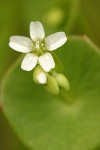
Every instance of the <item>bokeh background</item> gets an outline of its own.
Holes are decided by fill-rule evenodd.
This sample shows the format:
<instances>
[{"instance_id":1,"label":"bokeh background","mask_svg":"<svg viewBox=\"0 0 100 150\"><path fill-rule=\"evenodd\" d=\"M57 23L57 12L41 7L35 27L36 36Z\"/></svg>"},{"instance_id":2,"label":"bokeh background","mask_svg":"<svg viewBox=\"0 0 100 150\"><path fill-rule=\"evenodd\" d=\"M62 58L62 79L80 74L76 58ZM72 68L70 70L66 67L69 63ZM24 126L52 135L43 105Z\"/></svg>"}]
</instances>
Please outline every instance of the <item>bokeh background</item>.
<instances>
[{"instance_id":1,"label":"bokeh background","mask_svg":"<svg viewBox=\"0 0 100 150\"><path fill-rule=\"evenodd\" d=\"M8 44L9 42L9 37L12 35L20 35L29 36L29 27L30 21L37 21L37 20L42 22L46 32L46 35L59 31L65 31L67 35L87 35L99 48L100 46L100 0L47 0L0 0L0 82L1 84L3 78L6 73L7 69L10 67L20 54L20 53L15 52L9 48ZM0 100L0 150L26 150L26 149L12 129L9 124L7 120L2 112L2 100ZM99 150L100 148L100 147L97 147L97 150Z\"/></svg>"}]
</instances>

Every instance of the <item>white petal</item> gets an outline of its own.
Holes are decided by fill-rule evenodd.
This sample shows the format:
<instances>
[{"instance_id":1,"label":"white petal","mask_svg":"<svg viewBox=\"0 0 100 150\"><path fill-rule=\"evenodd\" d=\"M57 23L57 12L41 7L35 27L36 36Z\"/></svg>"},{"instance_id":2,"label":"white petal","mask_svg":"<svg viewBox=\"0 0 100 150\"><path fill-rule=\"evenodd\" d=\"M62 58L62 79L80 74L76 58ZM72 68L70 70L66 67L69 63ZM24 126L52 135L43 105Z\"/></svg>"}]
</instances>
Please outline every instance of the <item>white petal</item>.
<instances>
[{"instance_id":1,"label":"white petal","mask_svg":"<svg viewBox=\"0 0 100 150\"><path fill-rule=\"evenodd\" d=\"M46 84L47 82L47 78L45 73L44 72L40 72L37 76L37 79L40 84Z\"/></svg>"},{"instance_id":2,"label":"white petal","mask_svg":"<svg viewBox=\"0 0 100 150\"><path fill-rule=\"evenodd\" d=\"M31 71L36 65L38 60L38 56L34 54L30 53L26 54L26 55L23 60L21 66L22 69L26 71Z\"/></svg>"},{"instance_id":3,"label":"white petal","mask_svg":"<svg viewBox=\"0 0 100 150\"><path fill-rule=\"evenodd\" d=\"M47 72L48 72L55 67L55 63L53 58L51 54L50 53L46 53L42 55L39 57L39 62L42 68Z\"/></svg>"},{"instance_id":4,"label":"white petal","mask_svg":"<svg viewBox=\"0 0 100 150\"><path fill-rule=\"evenodd\" d=\"M44 29L41 23L37 21L35 22L31 22L30 25L30 36L32 40L36 42L37 41L41 42L43 39L45 35Z\"/></svg>"},{"instance_id":5,"label":"white petal","mask_svg":"<svg viewBox=\"0 0 100 150\"><path fill-rule=\"evenodd\" d=\"M58 32L49 36L45 39L45 45L47 50L52 51L58 48L64 44L67 40L66 34L63 32Z\"/></svg>"},{"instance_id":6,"label":"white petal","mask_svg":"<svg viewBox=\"0 0 100 150\"><path fill-rule=\"evenodd\" d=\"M26 53L32 51L34 49L33 45L32 40L27 37L21 36L11 36L10 39L9 46L13 49L19 52Z\"/></svg>"}]
</instances>

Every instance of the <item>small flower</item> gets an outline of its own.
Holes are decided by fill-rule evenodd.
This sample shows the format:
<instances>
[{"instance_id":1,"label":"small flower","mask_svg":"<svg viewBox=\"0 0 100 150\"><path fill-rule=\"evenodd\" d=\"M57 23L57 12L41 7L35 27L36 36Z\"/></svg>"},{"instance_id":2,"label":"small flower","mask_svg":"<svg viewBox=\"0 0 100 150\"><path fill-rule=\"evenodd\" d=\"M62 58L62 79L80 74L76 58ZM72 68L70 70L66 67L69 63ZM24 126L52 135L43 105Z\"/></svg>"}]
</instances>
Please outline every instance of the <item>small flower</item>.
<instances>
[{"instance_id":1,"label":"small flower","mask_svg":"<svg viewBox=\"0 0 100 150\"><path fill-rule=\"evenodd\" d=\"M53 58L51 54L50 55L50 51L52 51L58 48L64 44L67 40L67 38L64 32L58 32L49 36L45 37L45 34L44 29L41 23L37 21L35 22L31 22L30 25L30 35L31 39L27 37L21 36L11 36L10 39L9 46L13 49L19 52L26 53L27 53L22 62L21 67L23 70L30 71L39 63L41 67L42 67L44 71L48 72L55 67L55 63Z\"/></svg>"}]
</instances>

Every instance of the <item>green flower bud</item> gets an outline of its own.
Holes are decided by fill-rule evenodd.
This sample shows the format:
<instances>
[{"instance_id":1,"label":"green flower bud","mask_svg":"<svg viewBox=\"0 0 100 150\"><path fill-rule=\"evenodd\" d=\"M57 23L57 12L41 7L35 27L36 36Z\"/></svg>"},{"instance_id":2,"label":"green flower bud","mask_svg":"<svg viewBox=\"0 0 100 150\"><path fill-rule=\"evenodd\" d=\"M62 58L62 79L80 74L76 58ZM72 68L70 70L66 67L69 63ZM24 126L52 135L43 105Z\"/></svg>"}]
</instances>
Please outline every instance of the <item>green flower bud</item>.
<instances>
[{"instance_id":1,"label":"green flower bud","mask_svg":"<svg viewBox=\"0 0 100 150\"><path fill-rule=\"evenodd\" d=\"M70 86L69 88L69 83L66 77L67 76L65 76L62 74L59 73L55 75L55 77L60 87L65 88L63 89L69 90Z\"/></svg>"},{"instance_id":2,"label":"green flower bud","mask_svg":"<svg viewBox=\"0 0 100 150\"><path fill-rule=\"evenodd\" d=\"M46 84L47 82L47 73L39 66L37 66L34 71L33 74L33 79L35 83L42 84Z\"/></svg>"},{"instance_id":3,"label":"green flower bud","mask_svg":"<svg viewBox=\"0 0 100 150\"><path fill-rule=\"evenodd\" d=\"M45 86L46 90L51 93L55 95L58 95L59 93L59 86L57 80L55 79L56 78L50 75L48 77L48 81L46 85Z\"/></svg>"}]
</instances>

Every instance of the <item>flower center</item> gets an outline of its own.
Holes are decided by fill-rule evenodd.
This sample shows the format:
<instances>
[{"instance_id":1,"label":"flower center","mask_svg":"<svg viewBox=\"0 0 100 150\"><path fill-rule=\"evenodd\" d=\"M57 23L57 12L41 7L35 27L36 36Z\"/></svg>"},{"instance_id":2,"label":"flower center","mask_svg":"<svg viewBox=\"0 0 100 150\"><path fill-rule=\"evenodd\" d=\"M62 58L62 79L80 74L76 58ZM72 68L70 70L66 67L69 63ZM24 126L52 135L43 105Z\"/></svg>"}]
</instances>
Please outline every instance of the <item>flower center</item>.
<instances>
[{"instance_id":1,"label":"flower center","mask_svg":"<svg viewBox=\"0 0 100 150\"><path fill-rule=\"evenodd\" d=\"M34 43L37 55L40 55L44 53L45 51L45 44L42 42L37 41Z\"/></svg>"},{"instance_id":2,"label":"flower center","mask_svg":"<svg viewBox=\"0 0 100 150\"><path fill-rule=\"evenodd\" d=\"M38 51L38 49L43 49L44 50L45 49L44 44L45 43L41 43L38 41L36 42L35 43L35 47Z\"/></svg>"}]
</instances>

